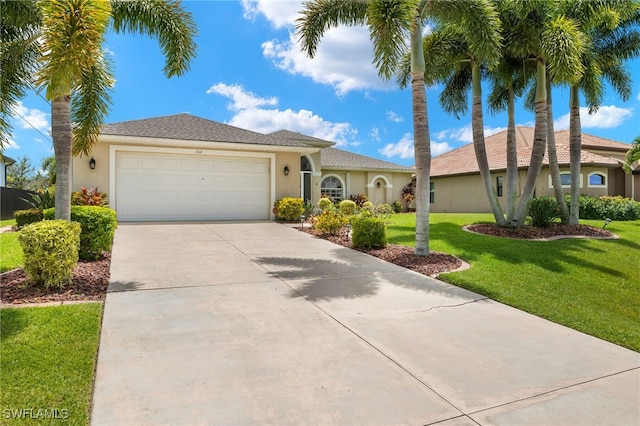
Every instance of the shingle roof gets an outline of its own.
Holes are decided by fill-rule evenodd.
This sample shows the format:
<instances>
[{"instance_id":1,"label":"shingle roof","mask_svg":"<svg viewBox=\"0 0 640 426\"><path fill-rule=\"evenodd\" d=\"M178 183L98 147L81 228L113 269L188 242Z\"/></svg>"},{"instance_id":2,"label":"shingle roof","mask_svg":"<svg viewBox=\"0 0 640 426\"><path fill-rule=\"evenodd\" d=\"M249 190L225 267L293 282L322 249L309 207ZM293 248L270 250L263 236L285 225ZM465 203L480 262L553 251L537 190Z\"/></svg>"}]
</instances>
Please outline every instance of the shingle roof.
<instances>
[{"instance_id":1,"label":"shingle roof","mask_svg":"<svg viewBox=\"0 0 640 426\"><path fill-rule=\"evenodd\" d=\"M473 144L469 144L462 147L433 158L431 165L431 176L439 176L474 173L479 173ZM490 170L506 170L506 144L507 132L506 130L485 138L485 144ZM518 168L526 168L529 164L534 133L534 127L516 126L516 139L518 158ZM606 150L621 150L626 144L582 133L582 148L598 148ZM569 145L568 130L556 131L556 148L559 165L569 165ZM583 165L589 164L611 166L618 166L619 162L610 158L595 154L583 149L581 153L581 161ZM543 165L548 167L548 155L545 150Z\"/></svg>"},{"instance_id":2,"label":"shingle roof","mask_svg":"<svg viewBox=\"0 0 640 426\"><path fill-rule=\"evenodd\" d=\"M394 170L400 171L415 172L415 168L400 165L393 163L358 154L334 148L328 147L321 150L321 165L323 169L328 168L353 169Z\"/></svg>"},{"instance_id":3,"label":"shingle roof","mask_svg":"<svg viewBox=\"0 0 640 426\"><path fill-rule=\"evenodd\" d=\"M306 147L307 145L286 139L272 137L259 133L187 114L179 114L168 116L115 123L105 125L101 131L101 135L112 135L169 139L250 144L299 147Z\"/></svg>"},{"instance_id":4,"label":"shingle roof","mask_svg":"<svg viewBox=\"0 0 640 426\"><path fill-rule=\"evenodd\" d=\"M281 130L268 135L285 138L296 141L306 141L313 145L322 146L321 153L321 168L355 169L386 170L391 170L413 172L416 170L412 167L408 167L362 155L330 147L334 142L324 140L299 133L286 130Z\"/></svg>"},{"instance_id":5,"label":"shingle roof","mask_svg":"<svg viewBox=\"0 0 640 426\"><path fill-rule=\"evenodd\" d=\"M310 136L302 134L297 132L293 132L288 130L282 130L267 134L269 136L281 138L293 141L301 141L305 143L325 147L335 145L335 142L328 141Z\"/></svg>"}]
</instances>

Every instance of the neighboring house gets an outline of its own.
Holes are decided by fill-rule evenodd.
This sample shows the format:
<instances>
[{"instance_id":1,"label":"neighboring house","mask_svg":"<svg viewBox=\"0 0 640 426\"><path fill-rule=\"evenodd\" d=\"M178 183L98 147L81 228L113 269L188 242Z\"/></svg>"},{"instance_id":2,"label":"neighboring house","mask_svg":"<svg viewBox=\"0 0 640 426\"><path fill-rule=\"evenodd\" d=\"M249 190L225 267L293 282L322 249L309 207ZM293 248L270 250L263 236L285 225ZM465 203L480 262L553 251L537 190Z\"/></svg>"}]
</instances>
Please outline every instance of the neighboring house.
<instances>
[{"instance_id":1,"label":"neighboring house","mask_svg":"<svg viewBox=\"0 0 640 426\"><path fill-rule=\"evenodd\" d=\"M431 159L431 212L492 212L483 186L472 143ZM640 200L640 173L626 175L621 167L630 145L582 133L580 192L592 196L619 195ZM503 209L505 208L506 181L506 144L507 130L485 138L485 142L488 160L494 186ZM518 187L520 191L524 187L533 142L534 128L518 126L516 130L518 157ZM566 194L570 192L569 143L569 130L555 132L558 161L560 168L562 185ZM537 196L554 196L548 164L548 155L545 151L543 166L537 181L535 192Z\"/></svg>"},{"instance_id":2,"label":"neighboring house","mask_svg":"<svg viewBox=\"0 0 640 426\"><path fill-rule=\"evenodd\" d=\"M119 221L224 220L258 220L273 219L273 202L284 197L301 197L316 202L323 192L339 199L363 192L374 202L391 202L400 198L401 187L411 180L412 169L335 149L330 147L333 143L291 132L280 131L268 136L254 132L186 114L175 115L105 125L90 157L75 157L73 161L73 191L84 187L96 187L107 192L110 207L116 210Z\"/></svg>"},{"instance_id":3,"label":"neighboring house","mask_svg":"<svg viewBox=\"0 0 640 426\"><path fill-rule=\"evenodd\" d=\"M16 162L12 159L3 155L4 154L0 154L0 187L6 187L7 181L7 168Z\"/></svg>"}]
</instances>

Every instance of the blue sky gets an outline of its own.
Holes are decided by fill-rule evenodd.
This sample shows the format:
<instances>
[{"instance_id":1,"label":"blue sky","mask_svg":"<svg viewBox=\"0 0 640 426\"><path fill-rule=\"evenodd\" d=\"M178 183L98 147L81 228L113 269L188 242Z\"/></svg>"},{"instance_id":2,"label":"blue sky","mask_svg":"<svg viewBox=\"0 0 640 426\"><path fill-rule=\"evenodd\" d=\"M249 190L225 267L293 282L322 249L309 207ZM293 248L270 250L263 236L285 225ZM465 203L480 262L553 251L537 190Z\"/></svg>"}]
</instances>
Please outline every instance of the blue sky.
<instances>
[{"instance_id":1,"label":"blue sky","mask_svg":"<svg viewBox=\"0 0 640 426\"><path fill-rule=\"evenodd\" d=\"M291 0L239 1L185 1L184 6L192 12L198 26L198 55L187 74L178 78L166 79L162 72L164 61L156 41L139 36L109 34L104 48L113 63L116 80L108 123L185 113L264 133L285 129L336 142L338 148L405 165L413 165L413 138L410 89L400 89L395 81L381 81L371 63L371 46L366 28L342 27L328 31L314 59L309 59L300 51L293 26L302 2ZM53 154L50 131L50 106L38 93L30 93L15 109L13 134L5 155L14 158L28 156L34 166L39 166L43 158ZM596 115L582 114L583 132L629 143L640 134L640 59L627 64L633 75L633 95L625 103L610 89ZM427 90L430 132L434 156L471 142L471 123L469 115L456 119L442 111L438 103L439 87ZM568 128L568 102L566 90L556 89L553 94L556 129ZM507 127L506 114L492 115L485 112L486 136ZM518 107L515 120L520 125L533 125L533 114Z\"/></svg>"}]
</instances>

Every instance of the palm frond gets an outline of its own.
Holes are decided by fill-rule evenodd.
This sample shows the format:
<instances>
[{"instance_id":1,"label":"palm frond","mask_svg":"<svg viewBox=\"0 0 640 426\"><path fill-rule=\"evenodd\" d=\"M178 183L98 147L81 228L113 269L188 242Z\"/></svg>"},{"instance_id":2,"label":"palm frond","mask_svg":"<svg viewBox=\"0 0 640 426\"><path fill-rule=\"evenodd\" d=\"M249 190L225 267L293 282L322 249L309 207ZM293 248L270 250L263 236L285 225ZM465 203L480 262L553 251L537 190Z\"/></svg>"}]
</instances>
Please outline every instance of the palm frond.
<instances>
[{"instance_id":1,"label":"palm frond","mask_svg":"<svg viewBox=\"0 0 640 426\"><path fill-rule=\"evenodd\" d=\"M311 0L303 3L303 8L301 12L302 17L296 21L296 34L298 35L302 51L311 58L314 57L322 37L327 30L338 25L345 25L349 26L364 25L367 23L367 15L368 5L367 1L361 0Z\"/></svg>"},{"instance_id":2,"label":"palm frond","mask_svg":"<svg viewBox=\"0 0 640 426\"><path fill-rule=\"evenodd\" d=\"M165 58L165 65L163 71L167 77L184 75L190 68L190 62L195 57L197 48L194 39L197 33L197 27L190 12L184 11L179 0L138 0L134 1L120 0L111 0L112 10L111 14L114 31L120 33L135 33L157 38Z\"/></svg>"},{"instance_id":3,"label":"palm frond","mask_svg":"<svg viewBox=\"0 0 640 426\"><path fill-rule=\"evenodd\" d=\"M563 82L570 84L576 84L584 74L584 66L582 62L582 57L586 48L586 41L584 33L581 32L576 22L562 16L560 16L545 23L545 25L540 42L541 48L553 77L554 81Z\"/></svg>"}]
</instances>

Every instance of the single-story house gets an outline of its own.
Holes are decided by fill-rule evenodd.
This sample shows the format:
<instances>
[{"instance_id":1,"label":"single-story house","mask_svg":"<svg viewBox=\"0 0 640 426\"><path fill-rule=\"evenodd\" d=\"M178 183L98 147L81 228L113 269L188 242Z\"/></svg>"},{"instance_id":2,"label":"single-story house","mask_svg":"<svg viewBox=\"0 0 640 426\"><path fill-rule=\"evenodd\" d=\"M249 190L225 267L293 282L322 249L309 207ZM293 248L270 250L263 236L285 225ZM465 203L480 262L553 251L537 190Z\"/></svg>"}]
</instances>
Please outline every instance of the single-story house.
<instances>
[{"instance_id":1,"label":"single-story house","mask_svg":"<svg viewBox=\"0 0 640 426\"><path fill-rule=\"evenodd\" d=\"M116 212L120 221L225 220L258 220L275 219L272 210L275 201L284 197L300 197L315 203L325 193L335 200L347 199L352 194L365 193L373 203L401 201L401 190L411 179L414 169L333 148L334 143L285 130L266 135L186 114L137 120L105 125L90 157L74 157L72 188L91 187L107 192L109 204Z\"/></svg>"},{"instance_id":2,"label":"single-story house","mask_svg":"<svg viewBox=\"0 0 640 426\"><path fill-rule=\"evenodd\" d=\"M487 196L480 176L473 145L469 144L434 158L431 164L431 212L491 212ZM640 167L630 175L625 174L622 168L626 153L631 145L583 133L582 138L581 167L580 185L581 193L593 196L619 195L640 200ZM506 174L506 148L507 130L485 138L486 151L494 186L503 209L505 208ZM518 188L522 189L526 178L534 137L534 127L517 126L516 135L518 155ZM570 193L569 142L569 130L555 131L558 162L560 167L562 185L566 193ZM547 152L545 152L543 166L537 181L535 192L536 196L553 196L554 192L551 180Z\"/></svg>"},{"instance_id":3,"label":"single-story house","mask_svg":"<svg viewBox=\"0 0 640 426\"><path fill-rule=\"evenodd\" d=\"M6 177L7 175L7 168L16 162L12 159L0 153L0 187L6 187L7 181Z\"/></svg>"}]
</instances>

